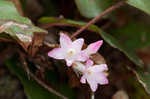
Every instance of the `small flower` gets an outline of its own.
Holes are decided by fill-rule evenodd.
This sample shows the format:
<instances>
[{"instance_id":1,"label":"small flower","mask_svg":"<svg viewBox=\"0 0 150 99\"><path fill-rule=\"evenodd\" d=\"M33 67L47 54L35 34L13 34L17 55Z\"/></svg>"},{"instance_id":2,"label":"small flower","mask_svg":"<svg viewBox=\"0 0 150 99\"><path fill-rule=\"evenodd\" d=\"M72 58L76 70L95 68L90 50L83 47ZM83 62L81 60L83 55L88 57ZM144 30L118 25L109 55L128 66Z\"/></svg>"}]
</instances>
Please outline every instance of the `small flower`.
<instances>
[{"instance_id":1,"label":"small flower","mask_svg":"<svg viewBox=\"0 0 150 99\"><path fill-rule=\"evenodd\" d=\"M72 42L72 40L66 35L62 33L60 35L60 48L54 48L53 50L48 53L48 57L49 56L56 59L65 59L67 63L67 66L71 66L73 62L78 61L82 61L82 62L86 60L84 53L82 52L81 51L84 41L85 40L81 38L76 40Z\"/></svg>"},{"instance_id":2,"label":"small flower","mask_svg":"<svg viewBox=\"0 0 150 99\"><path fill-rule=\"evenodd\" d=\"M87 61L89 59L90 55L97 53L97 52L101 46L103 42L103 40L99 40L99 41L92 43L90 45L89 44L87 48L83 50L83 53L86 54Z\"/></svg>"},{"instance_id":3,"label":"small flower","mask_svg":"<svg viewBox=\"0 0 150 99\"><path fill-rule=\"evenodd\" d=\"M86 80L88 82L92 91L95 92L98 87L98 83L99 84L103 85L108 84L108 80L106 76L107 76L105 71L109 70L108 69L106 64L94 65L93 66L93 61L89 60L88 60L86 64L84 72L83 71L83 76L81 78L80 82L82 83L86 83Z\"/></svg>"},{"instance_id":4,"label":"small flower","mask_svg":"<svg viewBox=\"0 0 150 99\"><path fill-rule=\"evenodd\" d=\"M84 64L80 62L74 62L72 65L73 70L78 74L79 72L79 74L83 74L83 73L85 70L85 64Z\"/></svg>"}]
</instances>

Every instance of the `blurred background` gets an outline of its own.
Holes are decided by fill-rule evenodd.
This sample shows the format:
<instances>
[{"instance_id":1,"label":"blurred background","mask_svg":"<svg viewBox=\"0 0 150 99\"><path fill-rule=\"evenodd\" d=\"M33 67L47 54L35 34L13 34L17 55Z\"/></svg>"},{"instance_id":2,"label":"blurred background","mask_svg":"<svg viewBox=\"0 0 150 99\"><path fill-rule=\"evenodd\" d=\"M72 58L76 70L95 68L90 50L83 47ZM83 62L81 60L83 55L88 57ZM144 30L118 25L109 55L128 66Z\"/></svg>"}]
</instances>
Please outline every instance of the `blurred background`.
<instances>
[{"instance_id":1,"label":"blurred background","mask_svg":"<svg viewBox=\"0 0 150 99\"><path fill-rule=\"evenodd\" d=\"M52 48L48 45L55 44L59 44L59 32L62 31L67 32L69 36L75 32L90 21L92 19L102 13L107 9L113 6L116 6L117 2L121 2L121 0L2 0L0 3L0 13L1 11L0 20L0 99L62 99L43 88L41 84L30 75L27 70L28 69L42 82L70 99L90 99L90 90L89 86L85 84L81 84L79 79L73 71L72 69L66 67L63 61L53 60L46 55ZM106 15L77 36L77 38L82 37L85 39L85 43L88 44L96 41L100 39L104 40L104 44L99 51L99 55L104 59L98 61L105 61L109 68L109 84L104 86L99 86L99 87L95 94L95 99L150 99L149 92L150 94L150 23L150 0L127 0L117 9L115 9ZM17 27L3 27L5 23L10 21L15 22L19 24L23 23L29 26L29 30L22 30ZM34 24L43 30L38 29L32 26ZM2 1L11 2L10 4ZM29 19L23 19L23 16ZM26 63L28 68L23 64ZM44 34L45 30L49 32L45 33ZM29 20L33 23L32 25Z\"/></svg>"}]
</instances>

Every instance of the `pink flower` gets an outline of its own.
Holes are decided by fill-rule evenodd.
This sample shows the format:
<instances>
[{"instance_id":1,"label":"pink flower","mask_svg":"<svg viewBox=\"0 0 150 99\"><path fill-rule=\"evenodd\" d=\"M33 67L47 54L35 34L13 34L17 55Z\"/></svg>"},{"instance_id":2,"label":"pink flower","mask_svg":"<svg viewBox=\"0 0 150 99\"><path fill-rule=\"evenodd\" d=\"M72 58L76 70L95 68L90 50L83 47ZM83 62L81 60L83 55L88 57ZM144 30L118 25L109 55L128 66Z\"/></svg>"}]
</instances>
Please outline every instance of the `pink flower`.
<instances>
[{"instance_id":1,"label":"pink flower","mask_svg":"<svg viewBox=\"0 0 150 99\"><path fill-rule=\"evenodd\" d=\"M81 38L76 40L72 42L72 40L65 34L61 33L60 36L60 48L55 48L51 51L48 53L48 57L49 56L56 59L65 59L67 63L67 66L71 66L73 62L78 61L82 61L82 62L86 60L84 53L82 52L81 51L84 41L85 40Z\"/></svg>"},{"instance_id":2,"label":"pink flower","mask_svg":"<svg viewBox=\"0 0 150 99\"><path fill-rule=\"evenodd\" d=\"M76 73L83 74L83 73L85 70L85 64L84 64L80 62L74 62L72 66L73 69Z\"/></svg>"},{"instance_id":3,"label":"pink flower","mask_svg":"<svg viewBox=\"0 0 150 99\"><path fill-rule=\"evenodd\" d=\"M86 54L87 60L88 60L91 54L93 54L97 53L97 52L101 46L103 42L103 40L99 40L99 41L92 43L90 45L89 44L87 48L83 50L83 53Z\"/></svg>"},{"instance_id":4,"label":"pink flower","mask_svg":"<svg viewBox=\"0 0 150 99\"><path fill-rule=\"evenodd\" d=\"M86 80L88 82L92 91L95 92L98 87L98 83L99 84L103 85L108 84L108 80L106 76L107 76L105 71L109 70L108 69L106 64L94 65L93 66L93 61L89 60L88 60L86 64L84 72L83 71L83 76L81 78L80 82L82 83L86 83Z\"/></svg>"}]
</instances>

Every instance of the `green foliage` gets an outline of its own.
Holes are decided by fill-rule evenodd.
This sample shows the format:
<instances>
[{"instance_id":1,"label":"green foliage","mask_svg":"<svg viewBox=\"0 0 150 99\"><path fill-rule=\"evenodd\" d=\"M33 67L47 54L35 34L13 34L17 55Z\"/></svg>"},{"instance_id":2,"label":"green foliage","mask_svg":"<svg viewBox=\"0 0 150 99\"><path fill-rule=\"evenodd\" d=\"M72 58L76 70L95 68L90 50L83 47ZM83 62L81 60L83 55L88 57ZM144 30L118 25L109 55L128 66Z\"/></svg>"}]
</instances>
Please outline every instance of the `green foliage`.
<instances>
[{"instance_id":1,"label":"green foliage","mask_svg":"<svg viewBox=\"0 0 150 99\"><path fill-rule=\"evenodd\" d=\"M139 69L135 71L136 70L133 70L137 77L139 82L141 83L149 95L150 93L150 76L149 78L150 74L150 70L144 71L140 68Z\"/></svg>"},{"instance_id":2,"label":"green foliage","mask_svg":"<svg viewBox=\"0 0 150 99\"><path fill-rule=\"evenodd\" d=\"M3 32L7 33L13 37L14 39L18 39L22 41L23 42L31 42L32 37L34 32L47 32L44 30L34 26L29 19L24 17L20 16L15 7L13 4L13 3L10 2L5 0L0 0L0 14L1 12L0 17L0 33Z\"/></svg>"},{"instance_id":3,"label":"green foliage","mask_svg":"<svg viewBox=\"0 0 150 99\"><path fill-rule=\"evenodd\" d=\"M48 99L50 98L55 99L59 99L58 97L53 94L49 92L38 84L37 82L31 79L29 79L29 78L23 69L19 64L17 60L8 60L4 63L6 63L6 65L10 71L14 74L20 79L22 84L23 84L26 95L27 95L28 99Z\"/></svg>"},{"instance_id":4,"label":"green foliage","mask_svg":"<svg viewBox=\"0 0 150 99\"><path fill-rule=\"evenodd\" d=\"M134 21L132 22L131 22L122 27L117 28L113 28L110 30L110 34L111 32L113 36L119 40L121 40L119 41L131 50L135 50L140 48L145 47L150 45L150 38L149 40L150 34L150 26L146 24L139 23L135 21Z\"/></svg>"},{"instance_id":5,"label":"green foliage","mask_svg":"<svg viewBox=\"0 0 150 99\"><path fill-rule=\"evenodd\" d=\"M128 0L127 2L128 4L137 8L141 10L150 15L150 1L148 0Z\"/></svg>"},{"instance_id":6,"label":"green foliage","mask_svg":"<svg viewBox=\"0 0 150 99\"><path fill-rule=\"evenodd\" d=\"M75 0L75 2L77 6L77 7L79 10L81 14L82 15L87 18L92 18L96 16L112 5L113 1L114 0ZM148 14L150 14L150 4L149 0L127 0L127 2L128 4L137 8L143 11Z\"/></svg>"},{"instance_id":7,"label":"green foliage","mask_svg":"<svg viewBox=\"0 0 150 99\"><path fill-rule=\"evenodd\" d=\"M55 99L59 99L61 98L57 96L52 93L51 93L44 88L36 82L36 81L29 77L29 74L27 77L27 74L21 66L19 62L18 64L17 58L12 58L14 59L10 59L5 62L6 65L10 71L18 77L21 81L21 83L22 83L26 94L28 98L29 99L48 99L50 98ZM46 75L47 79L50 83L54 82L53 85L56 86L57 91L68 97L70 99L76 99L75 93L74 89L70 88L68 83L62 83L59 87L58 85L60 84L58 79L57 78L57 73L54 71L47 71Z\"/></svg>"},{"instance_id":8,"label":"green foliage","mask_svg":"<svg viewBox=\"0 0 150 99\"><path fill-rule=\"evenodd\" d=\"M104 11L106 9L112 4L112 0L75 0L75 2L80 12L83 16L88 18L92 18L96 16L100 13Z\"/></svg>"},{"instance_id":9,"label":"green foliage","mask_svg":"<svg viewBox=\"0 0 150 99\"><path fill-rule=\"evenodd\" d=\"M142 87L141 86L137 81L135 78L136 77L130 77L128 78L128 82L129 92L131 88L132 90L132 94L130 94L130 99L148 99L149 97L150 96L146 93L145 92L144 88Z\"/></svg>"},{"instance_id":10,"label":"green foliage","mask_svg":"<svg viewBox=\"0 0 150 99\"><path fill-rule=\"evenodd\" d=\"M46 74L46 80L55 86L58 86L56 88L58 92L60 92L64 95L68 97L70 99L76 99L76 93L75 95L76 91L74 89L69 87L69 83L67 82L61 82L60 84L58 77L58 72L57 72L53 70L47 70L45 76Z\"/></svg>"}]
</instances>

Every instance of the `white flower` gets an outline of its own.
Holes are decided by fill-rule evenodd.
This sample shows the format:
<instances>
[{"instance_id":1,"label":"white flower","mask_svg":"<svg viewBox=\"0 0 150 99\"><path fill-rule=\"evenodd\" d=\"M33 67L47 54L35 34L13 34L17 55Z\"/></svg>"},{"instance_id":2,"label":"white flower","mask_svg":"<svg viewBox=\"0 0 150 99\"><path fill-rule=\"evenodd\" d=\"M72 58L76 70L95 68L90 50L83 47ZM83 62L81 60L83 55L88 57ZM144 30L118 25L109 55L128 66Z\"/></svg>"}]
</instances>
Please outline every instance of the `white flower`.
<instances>
[{"instance_id":1,"label":"white flower","mask_svg":"<svg viewBox=\"0 0 150 99\"><path fill-rule=\"evenodd\" d=\"M76 40L72 42L72 40L66 35L62 33L60 35L60 48L55 48L51 51L48 53L48 57L49 56L56 59L65 59L67 63L67 66L71 66L73 62L78 61L86 61L86 58L83 52L81 52L82 47L84 42L84 39L81 38Z\"/></svg>"},{"instance_id":2,"label":"white flower","mask_svg":"<svg viewBox=\"0 0 150 99\"><path fill-rule=\"evenodd\" d=\"M97 53L97 52L103 43L103 40L99 40L99 41L92 43L90 45L89 44L87 48L82 51L86 56L87 60L90 58L90 55Z\"/></svg>"},{"instance_id":3,"label":"white flower","mask_svg":"<svg viewBox=\"0 0 150 99\"><path fill-rule=\"evenodd\" d=\"M92 91L95 92L98 87L98 83L99 84L103 85L108 84L108 80L106 76L107 76L105 71L109 70L108 69L106 64L94 65L93 66L93 61L89 60L88 60L86 64L85 68L83 72L83 76L81 78L80 82L82 83L86 83L86 80L88 82Z\"/></svg>"}]
</instances>

